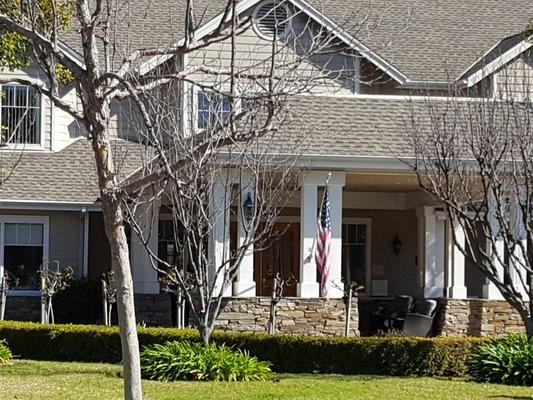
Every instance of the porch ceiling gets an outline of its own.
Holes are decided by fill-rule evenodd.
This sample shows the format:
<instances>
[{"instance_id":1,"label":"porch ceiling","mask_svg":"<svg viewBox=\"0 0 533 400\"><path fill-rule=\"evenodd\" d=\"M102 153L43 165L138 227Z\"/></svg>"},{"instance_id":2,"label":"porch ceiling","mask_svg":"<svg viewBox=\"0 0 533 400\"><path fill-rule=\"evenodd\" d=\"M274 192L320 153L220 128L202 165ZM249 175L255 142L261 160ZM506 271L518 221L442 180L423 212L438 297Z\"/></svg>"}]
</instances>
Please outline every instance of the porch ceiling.
<instances>
[{"instance_id":1,"label":"porch ceiling","mask_svg":"<svg viewBox=\"0 0 533 400\"><path fill-rule=\"evenodd\" d=\"M354 191L395 192L411 192L421 190L418 184L417 178L413 174L403 173L346 173L346 179L345 190Z\"/></svg>"}]
</instances>

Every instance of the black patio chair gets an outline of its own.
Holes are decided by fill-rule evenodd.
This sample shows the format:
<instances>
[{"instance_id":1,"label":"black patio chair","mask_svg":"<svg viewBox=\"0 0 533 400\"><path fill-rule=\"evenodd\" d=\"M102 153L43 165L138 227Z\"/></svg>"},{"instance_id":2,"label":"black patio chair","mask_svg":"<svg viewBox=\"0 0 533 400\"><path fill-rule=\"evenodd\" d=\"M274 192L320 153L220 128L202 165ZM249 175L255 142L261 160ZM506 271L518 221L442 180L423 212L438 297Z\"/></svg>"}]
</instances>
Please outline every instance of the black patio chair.
<instances>
[{"instance_id":1,"label":"black patio chair","mask_svg":"<svg viewBox=\"0 0 533 400\"><path fill-rule=\"evenodd\" d=\"M406 295L396 295L393 308L387 317L387 328L390 330L402 330L405 316L411 309L413 307L414 299L412 296Z\"/></svg>"},{"instance_id":2,"label":"black patio chair","mask_svg":"<svg viewBox=\"0 0 533 400\"><path fill-rule=\"evenodd\" d=\"M413 308L410 312L406 313L403 328L403 333L407 336L412 336L427 337L431 330L437 307L437 301L432 299L420 299L415 301Z\"/></svg>"}]
</instances>

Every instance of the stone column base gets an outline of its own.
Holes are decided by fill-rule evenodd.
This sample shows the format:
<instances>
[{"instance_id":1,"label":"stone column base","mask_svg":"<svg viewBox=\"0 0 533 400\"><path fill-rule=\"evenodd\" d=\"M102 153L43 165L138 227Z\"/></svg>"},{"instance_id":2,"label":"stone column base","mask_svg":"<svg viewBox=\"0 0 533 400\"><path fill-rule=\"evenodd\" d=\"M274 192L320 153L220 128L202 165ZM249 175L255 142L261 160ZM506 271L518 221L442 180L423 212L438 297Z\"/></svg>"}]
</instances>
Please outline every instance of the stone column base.
<instances>
[{"instance_id":1,"label":"stone column base","mask_svg":"<svg viewBox=\"0 0 533 400\"><path fill-rule=\"evenodd\" d=\"M488 336L492 337L503 336L512 332L525 332L525 328L519 315L506 301L475 299L462 300L450 299L444 299L441 301L442 307L439 321L439 332L445 336Z\"/></svg>"}]
</instances>

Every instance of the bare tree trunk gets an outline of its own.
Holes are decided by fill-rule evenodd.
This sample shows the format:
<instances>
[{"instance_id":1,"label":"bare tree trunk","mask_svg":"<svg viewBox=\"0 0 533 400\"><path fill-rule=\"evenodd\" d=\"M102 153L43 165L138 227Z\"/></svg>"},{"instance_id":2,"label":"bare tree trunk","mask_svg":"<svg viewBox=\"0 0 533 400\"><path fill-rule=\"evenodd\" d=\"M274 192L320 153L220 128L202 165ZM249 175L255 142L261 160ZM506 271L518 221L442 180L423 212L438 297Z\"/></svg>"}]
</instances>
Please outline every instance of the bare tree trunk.
<instances>
[{"instance_id":1,"label":"bare tree trunk","mask_svg":"<svg viewBox=\"0 0 533 400\"><path fill-rule=\"evenodd\" d=\"M110 118L110 109L109 102L101 102L97 100L93 106L87 113L92 124L92 140L102 204L106 234L110 245L112 259L111 264L116 283L118 320L123 360L124 396L126 400L142 400L140 356L135 313L133 280L131 271L128 246L121 200L117 189L116 174L107 123Z\"/></svg>"},{"instance_id":2,"label":"bare tree trunk","mask_svg":"<svg viewBox=\"0 0 533 400\"><path fill-rule=\"evenodd\" d=\"M349 336L352 308L352 300L353 292L352 287L350 282L345 283L345 292L346 296L345 301L346 301L345 312L345 329L344 336L347 337Z\"/></svg>"},{"instance_id":3,"label":"bare tree trunk","mask_svg":"<svg viewBox=\"0 0 533 400\"><path fill-rule=\"evenodd\" d=\"M526 334L529 336L533 336L533 317L528 318L530 319L525 320L525 322Z\"/></svg>"},{"instance_id":4,"label":"bare tree trunk","mask_svg":"<svg viewBox=\"0 0 533 400\"><path fill-rule=\"evenodd\" d=\"M206 326L204 327L200 327L199 330L203 345L206 346L210 344L210 341L212 333L212 328Z\"/></svg>"},{"instance_id":5,"label":"bare tree trunk","mask_svg":"<svg viewBox=\"0 0 533 400\"><path fill-rule=\"evenodd\" d=\"M119 204L112 201L103 200L106 229L111 248L112 260L112 268L116 278L117 292L117 307L123 359L125 400L142 400L141 383L141 375L139 351L134 303L133 281L130 266L127 239L123 223L122 214Z\"/></svg>"},{"instance_id":6,"label":"bare tree trunk","mask_svg":"<svg viewBox=\"0 0 533 400\"><path fill-rule=\"evenodd\" d=\"M106 282L102 279L101 285L102 297L103 317L103 321L104 325L108 326L110 325L108 315L108 309L107 290L107 286Z\"/></svg>"},{"instance_id":7,"label":"bare tree trunk","mask_svg":"<svg viewBox=\"0 0 533 400\"><path fill-rule=\"evenodd\" d=\"M5 317L5 313L7 294L8 287L7 282L6 275L2 275L0 278L0 321L3 321Z\"/></svg>"}]
</instances>

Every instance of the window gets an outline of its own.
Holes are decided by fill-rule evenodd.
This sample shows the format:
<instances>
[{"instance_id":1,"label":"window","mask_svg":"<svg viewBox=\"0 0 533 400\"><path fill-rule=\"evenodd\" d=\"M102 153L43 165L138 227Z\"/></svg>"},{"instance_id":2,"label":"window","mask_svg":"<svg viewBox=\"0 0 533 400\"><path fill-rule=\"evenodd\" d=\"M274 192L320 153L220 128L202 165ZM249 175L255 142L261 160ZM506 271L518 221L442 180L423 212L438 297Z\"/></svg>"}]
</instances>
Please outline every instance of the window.
<instances>
[{"instance_id":1,"label":"window","mask_svg":"<svg viewBox=\"0 0 533 400\"><path fill-rule=\"evenodd\" d=\"M364 224L355 223L353 224L342 224L342 266L343 276L345 280L354 281L362 285L366 286L367 282L367 267L368 263L367 256L367 241L368 227L366 223Z\"/></svg>"},{"instance_id":2,"label":"window","mask_svg":"<svg viewBox=\"0 0 533 400\"><path fill-rule=\"evenodd\" d=\"M0 102L1 118L1 140L2 144L41 144L41 96L36 90L28 86L18 85L2 85L1 90Z\"/></svg>"},{"instance_id":3,"label":"window","mask_svg":"<svg viewBox=\"0 0 533 400\"><path fill-rule=\"evenodd\" d=\"M222 122L226 120L230 113L230 100L228 97L218 94L199 91L197 97L198 102L197 107L198 112L197 119L197 127L200 129L204 129Z\"/></svg>"},{"instance_id":4,"label":"window","mask_svg":"<svg viewBox=\"0 0 533 400\"><path fill-rule=\"evenodd\" d=\"M289 13L287 5L282 1L276 1L268 0L259 4L256 8L253 15L253 26L257 34L263 38L271 41L275 36L278 38L282 38L286 36L289 28Z\"/></svg>"},{"instance_id":5,"label":"window","mask_svg":"<svg viewBox=\"0 0 533 400\"><path fill-rule=\"evenodd\" d=\"M43 219L45 217L25 217L11 217L2 221L3 231L0 254L5 271L8 274L11 286L13 291L37 291L39 288L39 271L43 266L43 260L47 258L47 225Z\"/></svg>"}]
</instances>

